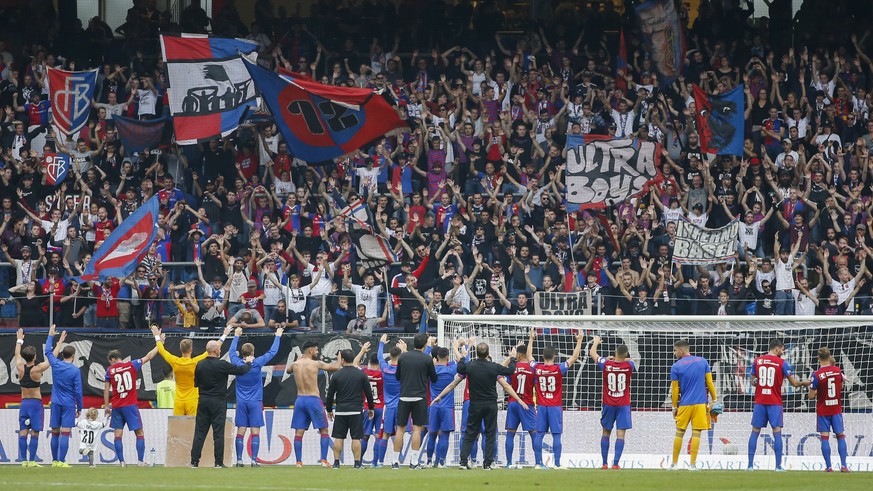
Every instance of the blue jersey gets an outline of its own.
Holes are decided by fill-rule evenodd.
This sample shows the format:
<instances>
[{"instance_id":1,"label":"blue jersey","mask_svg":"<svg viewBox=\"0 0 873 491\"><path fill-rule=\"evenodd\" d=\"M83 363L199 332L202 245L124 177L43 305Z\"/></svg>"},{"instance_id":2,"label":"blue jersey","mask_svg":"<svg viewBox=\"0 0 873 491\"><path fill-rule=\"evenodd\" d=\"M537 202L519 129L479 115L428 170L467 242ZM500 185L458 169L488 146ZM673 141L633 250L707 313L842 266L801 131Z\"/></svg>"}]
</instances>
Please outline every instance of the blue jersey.
<instances>
[{"instance_id":1,"label":"blue jersey","mask_svg":"<svg viewBox=\"0 0 873 491\"><path fill-rule=\"evenodd\" d=\"M51 366L53 379L51 399L51 403L55 405L75 407L78 412L82 409L83 405L81 370L72 363L68 363L58 359L53 353L53 336L48 336L45 347L45 355Z\"/></svg>"},{"instance_id":2,"label":"blue jersey","mask_svg":"<svg viewBox=\"0 0 873 491\"><path fill-rule=\"evenodd\" d=\"M680 394L679 406L686 406L700 404L706 404L708 400L707 395L706 374L712 372L708 362L705 358L697 356L685 356L674 363L671 369L671 381L678 381Z\"/></svg>"},{"instance_id":3,"label":"blue jersey","mask_svg":"<svg viewBox=\"0 0 873 491\"><path fill-rule=\"evenodd\" d=\"M280 336L275 336L273 343L268 351L264 354L256 358L252 363L252 368L246 373L236 377L236 402L259 402L263 400L263 383L260 369L275 356L278 350L280 342ZM241 366L246 363L237 355L237 347L239 338L235 336L232 342L229 350L230 360L232 364Z\"/></svg>"},{"instance_id":4,"label":"blue jersey","mask_svg":"<svg viewBox=\"0 0 873 491\"><path fill-rule=\"evenodd\" d=\"M400 383L396 377L397 365L392 365L384 360L384 343L380 342L378 347L377 356L379 360L381 370L383 374L383 385L385 401L385 407L396 408L398 404L400 393Z\"/></svg>"},{"instance_id":5,"label":"blue jersey","mask_svg":"<svg viewBox=\"0 0 873 491\"><path fill-rule=\"evenodd\" d=\"M435 369L437 374L437 382L430 384L430 400L433 401L446 387L452 383L457 373L457 366L455 362L451 361L446 365L435 365ZM437 408L454 408L454 391L450 391L446 396L437 403L431 406Z\"/></svg>"}]
</instances>

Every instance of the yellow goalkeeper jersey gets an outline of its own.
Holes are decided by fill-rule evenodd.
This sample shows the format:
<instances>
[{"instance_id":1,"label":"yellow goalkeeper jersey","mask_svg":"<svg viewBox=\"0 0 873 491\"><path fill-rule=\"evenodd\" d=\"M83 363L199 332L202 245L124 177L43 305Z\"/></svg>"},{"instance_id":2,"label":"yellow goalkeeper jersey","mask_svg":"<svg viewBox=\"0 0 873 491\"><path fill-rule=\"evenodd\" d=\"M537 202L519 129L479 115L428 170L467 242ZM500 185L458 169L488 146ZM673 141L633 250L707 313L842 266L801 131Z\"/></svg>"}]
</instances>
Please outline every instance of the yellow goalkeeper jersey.
<instances>
[{"instance_id":1,"label":"yellow goalkeeper jersey","mask_svg":"<svg viewBox=\"0 0 873 491\"><path fill-rule=\"evenodd\" d=\"M195 357L179 357L168 352L165 348L162 342L157 342L158 352L173 369L176 386L176 392L175 399L185 401L197 401L199 395L199 391L194 384L194 374L197 363L206 358L207 354L205 351L201 354Z\"/></svg>"}]
</instances>

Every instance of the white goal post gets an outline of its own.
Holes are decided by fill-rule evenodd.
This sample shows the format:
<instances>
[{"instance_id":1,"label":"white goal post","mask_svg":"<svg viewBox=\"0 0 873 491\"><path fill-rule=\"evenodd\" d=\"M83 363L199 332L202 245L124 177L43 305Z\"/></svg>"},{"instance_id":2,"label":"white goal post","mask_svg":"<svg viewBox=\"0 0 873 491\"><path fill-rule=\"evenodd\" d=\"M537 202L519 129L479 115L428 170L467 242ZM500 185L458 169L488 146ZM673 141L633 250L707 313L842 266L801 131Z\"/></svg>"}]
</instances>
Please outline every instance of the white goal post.
<instances>
[{"instance_id":1,"label":"white goal post","mask_svg":"<svg viewBox=\"0 0 873 491\"><path fill-rule=\"evenodd\" d=\"M626 438L625 467L661 467L670 454L674 430L670 398L670 368L674 362L673 343L679 339L688 339L692 353L709 359L719 399L726 407L713 429L703 435L698 466L717 468L745 468L754 394L752 360L768 351L769 340L779 338L785 345L785 357L801 380L809 379L818 366L817 351L826 346L847 378L842 399L851 469L873 471L873 331L873 316L740 316L716 317L690 316L510 316L443 315L438 318L438 343L448 347L453 339L475 337L477 342L486 342L495 361L501 361L513 347L526 342L531 328L538 330L532 353L537 360L546 346L556 347L559 361L567 359L574 348L577 329L585 330L581 358L568 372L564 381L564 456L571 466L599 467L602 377L588 352L595 334L604 338L598 353L608 357L620 343L626 345L638 369L631 381L632 428ZM786 381L782 388L784 407L785 464L796 469L819 470L823 465L816 426L815 401L808 399L808 388L792 388ZM774 468L771 429L764 429L756 450L756 466ZM836 459L836 445L831 445ZM459 406L463 397L456 397Z\"/></svg>"}]
</instances>

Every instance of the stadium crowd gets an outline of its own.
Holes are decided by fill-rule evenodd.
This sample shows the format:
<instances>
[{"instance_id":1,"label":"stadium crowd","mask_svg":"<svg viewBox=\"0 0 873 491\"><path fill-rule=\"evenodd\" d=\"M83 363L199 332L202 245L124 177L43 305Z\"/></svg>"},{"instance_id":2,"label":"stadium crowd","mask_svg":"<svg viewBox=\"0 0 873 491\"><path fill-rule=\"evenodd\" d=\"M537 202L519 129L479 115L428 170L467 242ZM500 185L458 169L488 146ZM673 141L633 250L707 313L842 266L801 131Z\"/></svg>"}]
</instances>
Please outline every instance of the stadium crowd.
<instances>
[{"instance_id":1,"label":"stadium crowd","mask_svg":"<svg viewBox=\"0 0 873 491\"><path fill-rule=\"evenodd\" d=\"M409 332L435 327L439 314L534 314L533 295L541 291L593 291L596 314L794 315L870 313L873 309L868 258L873 252L873 174L873 121L870 117L873 40L861 21L871 16L870 4L846 0L806 1L793 21L777 1L769 18L752 18L749 2L702 2L686 32L688 47L684 75L661 87L632 13L569 2L539 2L521 31L506 32L510 20L495 2L403 2L398 10L388 1L317 2L309 19L258 0L253 23L245 26L230 0L210 19L195 0L176 21L149 1L135 1L115 34L100 18L63 26L47 1L7 11L0 48L0 243L3 316L19 315L19 326L47 326L50 303L58 326L145 328L154 322L207 331L231 327L309 329L329 318L327 329L368 334L385 326ZM270 68L286 67L327 84L388 90L410 128L329 163L295 159L268 114L246 120L232 135L197 145L176 146L170 130L160 147L129 154L119 141L113 115L150 119L169 114L157 33L183 31L251 39L260 45L258 64ZM662 181L642 195L605 209L566 213L564 175L566 134L590 134L651 140L662 144ZM157 239L130 277L80 284L70 279L83 272L94 251L139 205L157 193L162 204ZM691 83L718 94L743 84L746 98L743 157L703 154L692 107ZM101 67L89 125L69 140L52 131L46 67L77 69ZM737 261L708 268L674 265L670 257L679 217L713 229L741 217ZM400 259L399 264L368 270L359 259L343 209L360 198L368 205L368 224L385 237ZM44 153L63 151L73 156L72 170L60 187L45 185ZM628 74L616 79L620 31L626 39Z\"/></svg>"}]
</instances>

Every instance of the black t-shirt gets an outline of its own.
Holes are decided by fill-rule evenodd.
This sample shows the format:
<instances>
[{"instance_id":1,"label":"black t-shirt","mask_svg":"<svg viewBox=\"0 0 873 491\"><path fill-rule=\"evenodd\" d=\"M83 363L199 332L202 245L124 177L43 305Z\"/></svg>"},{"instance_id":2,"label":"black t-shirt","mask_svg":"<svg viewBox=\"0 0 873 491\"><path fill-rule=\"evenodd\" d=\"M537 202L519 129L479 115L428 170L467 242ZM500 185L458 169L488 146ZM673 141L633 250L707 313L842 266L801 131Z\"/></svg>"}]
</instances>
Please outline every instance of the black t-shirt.
<instances>
[{"instance_id":1,"label":"black t-shirt","mask_svg":"<svg viewBox=\"0 0 873 491\"><path fill-rule=\"evenodd\" d=\"M428 393L428 380L432 383L436 383L438 379L435 370L432 357L418 350L414 350L401 354L399 358L396 371L396 378L400 383L400 397L411 398L426 398Z\"/></svg>"}]
</instances>

